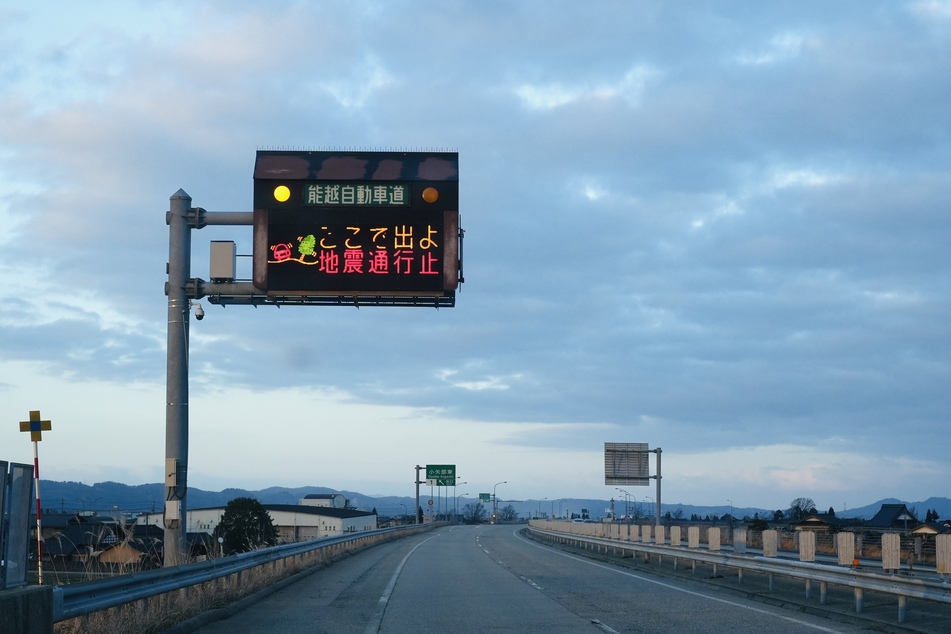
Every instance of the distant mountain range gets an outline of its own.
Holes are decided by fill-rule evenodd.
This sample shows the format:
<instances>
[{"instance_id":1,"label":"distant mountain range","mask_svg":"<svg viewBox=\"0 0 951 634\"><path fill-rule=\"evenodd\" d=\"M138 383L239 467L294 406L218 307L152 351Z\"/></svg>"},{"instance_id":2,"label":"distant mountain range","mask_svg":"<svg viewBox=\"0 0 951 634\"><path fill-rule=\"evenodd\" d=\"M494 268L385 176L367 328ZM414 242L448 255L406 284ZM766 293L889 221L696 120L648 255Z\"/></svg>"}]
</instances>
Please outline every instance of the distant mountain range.
<instances>
[{"instance_id":1,"label":"distant mountain range","mask_svg":"<svg viewBox=\"0 0 951 634\"><path fill-rule=\"evenodd\" d=\"M101 515L153 512L162 512L165 493L163 483L131 485L114 482L104 482L88 485L82 483L41 480L41 502L45 513L95 512ZM294 488L272 487L256 491L231 488L216 492L192 488L188 489L188 507L192 509L223 506L236 497L252 497L265 504L295 504L306 495L336 493L344 495L355 508L369 511L375 509L382 516L411 514L415 501L411 496L372 496L350 491L311 486ZM592 518L605 516L612 503L608 500L590 499L522 500L507 500L500 497L498 502L500 507L512 504L522 518L554 514L560 516L586 509ZM951 518L951 498L932 497L924 501L910 502L888 497L867 506L835 511L840 517L869 518L875 515L883 504L904 503L922 519L929 510L936 510L941 518ZM775 510L723 505L706 506L664 503L661 512L679 513L685 520L694 515L704 518L709 515L723 516L731 513L738 518L749 516L771 517ZM444 509L457 505L452 495L443 493L440 499L433 495L435 508ZM635 507L633 502L626 508L624 499L614 499L614 508L618 516ZM642 515L653 511L653 505L646 501L635 504ZM429 489L420 489L420 506L428 509ZM476 500L469 496L459 496L457 509ZM818 508L822 513L828 509Z\"/></svg>"}]
</instances>

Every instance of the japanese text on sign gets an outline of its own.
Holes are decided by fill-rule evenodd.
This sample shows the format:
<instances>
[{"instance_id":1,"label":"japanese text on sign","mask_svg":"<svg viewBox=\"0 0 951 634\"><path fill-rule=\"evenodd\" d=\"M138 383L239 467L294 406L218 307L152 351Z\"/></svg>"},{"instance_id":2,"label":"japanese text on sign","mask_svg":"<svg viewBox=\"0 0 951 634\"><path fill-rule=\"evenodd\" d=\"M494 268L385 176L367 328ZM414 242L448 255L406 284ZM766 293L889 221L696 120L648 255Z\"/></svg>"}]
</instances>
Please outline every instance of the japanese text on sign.
<instances>
[{"instance_id":1,"label":"japanese text on sign","mask_svg":"<svg viewBox=\"0 0 951 634\"><path fill-rule=\"evenodd\" d=\"M432 481L434 486L454 486L456 482L456 465L426 465L426 473L427 481Z\"/></svg>"},{"instance_id":2,"label":"japanese text on sign","mask_svg":"<svg viewBox=\"0 0 951 634\"><path fill-rule=\"evenodd\" d=\"M430 224L417 225L403 224L388 226L331 225L327 224L319 227L317 232L296 236L295 240L278 242L269 246L270 254L268 265L297 264L316 267L319 272L330 275L342 274L397 275L440 275L438 250L442 239L438 228Z\"/></svg>"},{"instance_id":3,"label":"japanese text on sign","mask_svg":"<svg viewBox=\"0 0 951 634\"><path fill-rule=\"evenodd\" d=\"M310 183L303 188L305 205L333 206L404 206L409 205L408 186L404 184L359 184L337 183Z\"/></svg>"}]
</instances>

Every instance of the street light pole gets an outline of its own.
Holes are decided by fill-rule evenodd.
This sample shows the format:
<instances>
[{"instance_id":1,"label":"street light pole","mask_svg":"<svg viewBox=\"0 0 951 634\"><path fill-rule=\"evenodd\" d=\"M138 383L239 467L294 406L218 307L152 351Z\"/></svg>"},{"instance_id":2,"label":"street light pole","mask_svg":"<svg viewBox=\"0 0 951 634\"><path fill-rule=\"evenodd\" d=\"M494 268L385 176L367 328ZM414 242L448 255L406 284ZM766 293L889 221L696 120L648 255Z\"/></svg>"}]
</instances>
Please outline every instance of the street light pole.
<instances>
[{"instance_id":1,"label":"street light pole","mask_svg":"<svg viewBox=\"0 0 951 634\"><path fill-rule=\"evenodd\" d=\"M493 488L493 523L496 523L498 520L497 514L498 509L497 502L496 489L499 484L506 484L508 481L503 481L495 484Z\"/></svg>"},{"instance_id":2,"label":"street light pole","mask_svg":"<svg viewBox=\"0 0 951 634\"><path fill-rule=\"evenodd\" d=\"M468 485L467 481L463 482L458 482L454 485L453 490L454 496L453 494L454 499L453 516L452 523L455 524L457 520L458 514L458 501L460 496L467 495L464 493L456 495L456 485Z\"/></svg>"},{"instance_id":3,"label":"street light pole","mask_svg":"<svg viewBox=\"0 0 951 634\"><path fill-rule=\"evenodd\" d=\"M468 495L468 492L464 492L459 494L459 495L455 497L455 505L457 509L458 509L458 507L459 499ZM456 512L456 517L458 517L458 510Z\"/></svg>"},{"instance_id":4,"label":"street light pole","mask_svg":"<svg viewBox=\"0 0 951 634\"><path fill-rule=\"evenodd\" d=\"M630 499L634 496L622 488L616 487L617 490L622 492L625 496L625 517L626 521L630 522Z\"/></svg>"}]
</instances>

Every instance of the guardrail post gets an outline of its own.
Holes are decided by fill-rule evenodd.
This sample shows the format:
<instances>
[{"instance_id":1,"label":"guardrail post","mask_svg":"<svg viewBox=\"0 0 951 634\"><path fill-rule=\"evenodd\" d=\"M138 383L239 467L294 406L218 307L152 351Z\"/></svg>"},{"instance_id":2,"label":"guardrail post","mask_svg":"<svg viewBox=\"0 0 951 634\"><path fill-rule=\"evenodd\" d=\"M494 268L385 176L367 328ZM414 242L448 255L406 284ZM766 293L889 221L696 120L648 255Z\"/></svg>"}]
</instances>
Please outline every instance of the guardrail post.
<instances>
[{"instance_id":1,"label":"guardrail post","mask_svg":"<svg viewBox=\"0 0 951 634\"><path fill-rule=\"evenodd\" d=\"M907 597L903 595L898 595L898 622L902 623L906 622L907 612Z\"/></svg>"},{"instance_id":2,"label":"guardrail post","mask_svg":"<svg viewBox=\"0 0 951 634\"><path fill-rule=\"evenodd\" d=\"M948 575L951 571L951 533L944 533L935 536L936 548L936 570L939 575Z\"/></svg>"},{"instance_id":3,"label":"guardrail post","mask_svg":"<svg viewBox=\"0 0 951 634\"><path fill-rule=\"evenodd\" d=\"M811 596L811 591L812 583L811 579L805 579L805 598L810 600Z\"/></svg>"},{"instance_id":4,"label":"guardrail post","mask_svg":"<svg viewBox=\"0 0 951 634\"><path fill-rule=\"evenodd\" d=\"M825 581L820 581L820 604L824 606L827 602L827 589L828 583Z\"/></svg>"},{"instance_id":5,"label":"guardrail post","mask_svg":"<svg viewBox=\"0 0 951 634\"><path fill-rule=\"evenodd\" d=\"M855 604L855 609L856 613L862 613L864 608L864 589L856 587L854 590Z\"/></svg>"},{"instance_id":6,"label":"guardrail post","mask_svg":"<svg viewBox=\"0 0 951 634\"><path fill-rule=\"evenodd\" d=\"M855 558L855 535L850 532L841 532L836 535L837 545L837 550L838 564L844 566L851 566Z\"/></svg>"},{"instance_id":7,"label":"guardrail post","mask_svg":"<svg viewBox=\"0 0 951 634\"><path fill-rule=\"evenodd\" d=\"M881 536L882 544L882 568L885 570L892 570L896 571L900 569L900 535L896 533L885 533Z\"/></svg>"},{"instance_id":8,"label":"guardrail post","mask_svg":"<svg viewBox=\"0 0 951 634\"><path fill-rule=\"evenodd\" d=\"M733 550L734 554L745 554L747 551L747 527L738 527L733 530Z\"/></svg>"},{"instance_id":9,"label":"guardrail post","mask_svg":"<svg viewBox=\"0 0 951 634\"><path fill-rule=\"evenodd\" d=\"M798 533L799 539L799 560L805 562L814 562L816 553L816 533L813 531L806 530Z\"/></svg>"},{"instance_id":10,"label":"guardrail post","mask_svg":"<svg viewBox=\"0 0 951 634\"><path fill-rule=\"evenodd\" d=\"M697 526L689 526L688 529L688 548L694 549L699 548L700 538L700 528Z\"/></svg>"}]
</instances>

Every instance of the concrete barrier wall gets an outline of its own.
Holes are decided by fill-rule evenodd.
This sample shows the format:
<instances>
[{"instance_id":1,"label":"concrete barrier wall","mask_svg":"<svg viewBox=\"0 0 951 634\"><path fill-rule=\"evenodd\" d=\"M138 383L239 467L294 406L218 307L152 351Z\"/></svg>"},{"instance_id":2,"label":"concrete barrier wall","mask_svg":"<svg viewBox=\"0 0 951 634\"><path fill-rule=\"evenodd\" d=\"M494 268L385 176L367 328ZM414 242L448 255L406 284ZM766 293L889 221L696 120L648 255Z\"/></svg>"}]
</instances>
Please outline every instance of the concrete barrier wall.
<instances>
[{"instance_id":1,"label":"concrete barrier wall","mask_svg":"<svg viewBox=\"0 0 951 634\"><path fill-rule=\"evenodd\" d=\"M51 615L53 611L53 589L49 586L28 586L0 592L0 633L7 634L52 634L54 630Z\"/></svg>"}]
</instances>

